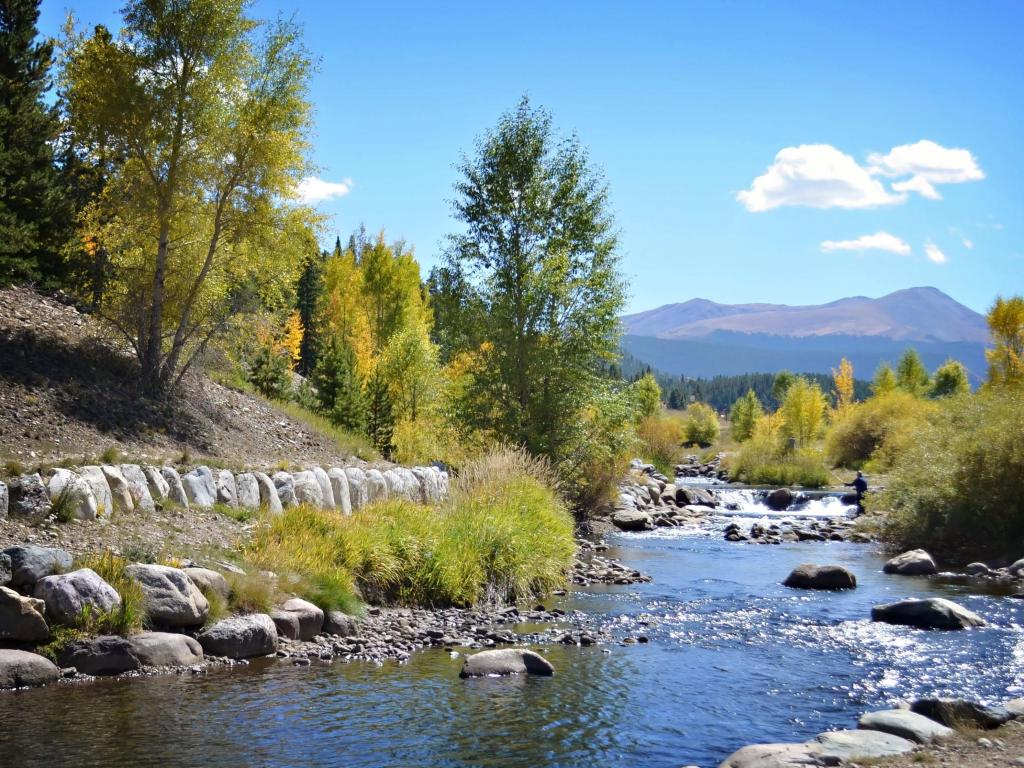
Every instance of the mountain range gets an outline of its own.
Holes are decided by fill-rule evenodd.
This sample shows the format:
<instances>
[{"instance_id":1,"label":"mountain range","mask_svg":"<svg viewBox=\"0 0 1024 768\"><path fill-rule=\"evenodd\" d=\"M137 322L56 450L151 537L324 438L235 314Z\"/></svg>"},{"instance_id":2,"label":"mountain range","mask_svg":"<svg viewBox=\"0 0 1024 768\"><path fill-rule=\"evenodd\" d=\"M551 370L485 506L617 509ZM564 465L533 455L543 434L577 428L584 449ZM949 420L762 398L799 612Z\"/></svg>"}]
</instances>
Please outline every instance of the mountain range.
<instances>
[{"instance_id":1,"label":"mountain range","mask_svg":"<svg viewBox=\"0 0 1024 768\"><path fill-rule=\"evenodd\" d=\"M858 378L870 378L881 361L895 362L907 347L914 347L931 370L951 356L963 362L976 382L985 372L984 348L989 336L985 317L931 286L903 289L876 299L858 295L819 305L794 306L762 303L729 305L698 298L622 317L623 348L644 362L672 375L708 376L783 370L827 373L844 356L851 360Z\"/></svg>"}]
</instances>

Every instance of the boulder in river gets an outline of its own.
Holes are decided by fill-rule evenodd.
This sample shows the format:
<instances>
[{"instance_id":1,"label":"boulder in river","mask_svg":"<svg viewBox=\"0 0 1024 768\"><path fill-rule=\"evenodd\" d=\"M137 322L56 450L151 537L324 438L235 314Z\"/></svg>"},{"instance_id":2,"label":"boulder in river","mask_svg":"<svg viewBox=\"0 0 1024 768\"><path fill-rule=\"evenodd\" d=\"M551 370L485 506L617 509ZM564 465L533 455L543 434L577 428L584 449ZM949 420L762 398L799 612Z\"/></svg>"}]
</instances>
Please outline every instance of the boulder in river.
<instances>
[{"instance_id":1,"label":"boulder in river","mask_svg":"<svg viewBox=\"0 0 1024 768\"><path fill-rule=\"evenodd\" d=\"M965 700L944 698L925 698L915 701L911 706L911 711L953 728L971 728L992 729L1000 727L1017 716L1009 709L1002 706L991 706Z\"/></svg>"},{"instance_id":2,"label":"boulder in river","mask_svg":"<svg viewBox=\"0 0 1024 768\"><path fill-rule=\"evenodd\" d=\"M809 768L822 765L818 758L823 754L820 745L813 743L794 744L775 743L748 745L738 750L728 757L720 764L719 768Z\"/></svg>"},{"instance_id":3,"label":"boulder in river","mask_svg":"<svg viewBox=\"0 0 1024 768\"><path fill-rule=\"evenodd\" d=\"M10 558L11 575L9 585L14 588L33 588L37 581L46 576L71 570L73 560L71 554L62 549L25 544L6 548L2 552Z\"/></svg>"},{"instance_id":4,"label":"boulder in river","mask_svg":"<svg viewBox=\"0 0 1024 768\"><path fill-rule=\"evenodd\" d=\"M47 576L39 580L35 585L34 596L45 603L47 617L53 622L71 625L85 609L93 613L107 613L122 603L121 598L115 589L90 568L83 568L69 573Z\"/></svg>"},{"instance_id":5,"label":"boulder in river","mask_svg":"<svg viewBox=\"0 0 1024 768\"><path fill-rule=\"evenodd\" d=\"M815 742L820 745L823 761L826 765L831 758L846 763L896 756L911 752L917 748L915 742L886 732L871 730L839 730L823 733L816 737Z\"/></svg>"},{"instance_id":6,"label":"boulder in river","mask_svg":"<svg viewBox=\"0 0 1024 768\"><path fill-rule=\"evenodd\" d=\"M613 524L621 530L632 531L638 531L649 530L653 528L653 521L650 515L641 510L631 509L616 509L611 518Z\"/></svg>"},{"instance_id":7,"label":"boulder in river","mask_svg":"<svg viewBox=\"0 0 1024 768\"><path fill-rule=\"evenodd\" d=\"M684 485L678 485L675 492L675 497L676 503L680 506L693 505L697 505L709 507L715 507L717 503L712 493L707 490L702 488Z\"/></svg>"},{"instance_id":8,"label":"boulder in river","mask_svg":"<svg viewBox=\"0 0 1024 768\"><path fill-rule=\"evenodd\" d=\"M907 575L929 575L937 573L937 567L932 557L922 548L905 552L887 561L883 567L883 571L888 574Z\"/></svg>"},{"instance_id":9,"label":"boulder in river","mask_svg":"<svg viewBox=\"0 0 1024 768\"><path fill-rule=\"evenodd\" d=\"M793 493L787 488L780 488L769 492L765 498L767 506L774 511L786 511L792 503L794 498Z\"/></svg>"},{"instance_id":10,"label":"boulder in river","mask_svg":"<svg viewBox=\"0 0 1024 768\"><path fill-rule=\"evenodd\" d=\"M154 626L173 628L198 626L204 622L209 612L209 603L198 588L183 570L166 566L150 564L136 564L128 566L125 570L126 575L138 582L142 588L147 617Z\"/></svg>"},{"instance_id":11,"label":"boulder in river","mask_svg":"<svg viewBox=\"0 0 1024 768\"><path fill-rule=\"evenodd\" d=\"M0 689L7 689L27 687L37 687L56 682L60 676L60 669L48 659L40 655L20 650L8 649L0 649Z\"/></svg>"},{"instance_id":12,"label":"boulder in river","mask_svg":"<svg viewBox=\"0 0 1024 768\"><path fill-rule=\"evenodd\" d=\"M965 567L964 571L967 575L976 576L982 576L990 574L991 570L987 564L980 562L972 562Z\"/></svg>"},{"instance_id":13,"label":"boulder in river","mask_svg":"<svg viewBox=\"0 0 1024 768\"><path fill-rule=\"evenodd\" d=\"M249 614L224 619L217 622L200 633L197 639L207 655L239 659L270 655L277 651L278 643L278 636L274 622L268 614Z\"/></svg>"},{"instance_id":14,"label":"boulder in river","mask_svg":"<svg viewBox=\"0 0 1024 768\"><path fill-rule=\"evenodd\" d=\"M0 587L0 641L10 641L18 643L37 643L46 641L51 636L45 617L45 605L42 600L23 596L8 587Z\"/></svg>"},{"instance_id":15,"label":"boulder in river","mask_svg":"<svg viewBox=\"0 0 1024 768\"><path fill-rule=\"evenodd\" d=\"M203 651L199 642L193 638L183 634L159 632L145 632L128 637L133 652L143 666L150 667L175 667L190 666L203 660Z\"/></svg>"},{"instance_id":16,"label":"boulder in river","mask_svg":"<svg viewBox=\"0 0 1024 768\"><path fill-rule=\"evenodd\" d=\"M114 675L139 669L142 664L129 639L119 636L108 635L73 640L58 651L57 658L61 667L75 667L79 673L97 676Z\"/></svg>"},{"instance_id":17,"label":"boulder in river","mask_svg":"<svg viewBox=\"0 0 1024 768\"><path fill-rule=\"evenodd\" d=\"M906 709L893 709L866 713L858 720L858 728L889 733L920 744L929 744L945 740L953 736L955 731L928 717Z\"/></svg>"},{"instance_id":18,"label":"boulder in river","mask_svg":"<svg viewBox=\"0 0 1024 768\"><path fill-rule=\"evenodd\" d=\"M61 507L59 517L83 520L92 520L96 518L98 513L98 504L91 485L85 478L65 468L57 468L48 483L48 491L51 502Z\"/></svg>"},{"instance_id":19,"label":"boulder in river","mask_svg":"<svg viewBox=\"0 0 1024 768\"><path fill-rule=\"evenodd\" d=\"M792 571L783 583L784 586L803 589L834 590L851 589L855 588L857 584L855 575L844 567L837 565L818 565L807 563L798 566Z\"/></svg>"},{"instance_id":20,"label":"boulder in river","mask_svg":"<svg viewBox=\"0 0 1024 768\"><path fill-rule=\"evenodd\" d=\"M468 657L459 676L463 678L482 676L500 676L525 673L542 676L553 676L554 668L548 660L536 652L519 648L503 649L482 651Z\"/></svg>"},{"instance_id":21,"label":"boulder in river","mask_svg":"<svg viewBox=\"0 0 1024 768\"><path fill-rule=\"evenodd\" d=\"M980 616L949 600L942 598L927 598L925 599L909 599L872 608L871 617L873 621L910 626L925 629L956 630L984 626L985 622Z\"/></svg>"}]
</instances>

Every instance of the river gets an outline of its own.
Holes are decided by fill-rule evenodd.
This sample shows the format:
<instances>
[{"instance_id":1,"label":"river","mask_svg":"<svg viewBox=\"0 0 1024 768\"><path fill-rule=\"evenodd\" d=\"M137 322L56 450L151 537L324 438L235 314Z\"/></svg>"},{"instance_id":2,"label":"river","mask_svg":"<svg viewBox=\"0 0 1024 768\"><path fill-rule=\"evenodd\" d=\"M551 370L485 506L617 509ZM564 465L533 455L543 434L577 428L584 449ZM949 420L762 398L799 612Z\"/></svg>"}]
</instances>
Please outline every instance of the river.
<instances>
[{"instance_id":1,"label":"river","mask_svg":"<svg viewBox=\"0 0 1024 768\"><path fill-rule=\"evenodd\" d=\"M803 740L829 728L854 727L859 713L918 695L951 695L995 702L1024 692L1024 602L984 594L979 588L924 578L882 575L883 557L870 545L798 542L776 546L726 543L718 533L660 529L650 533L613 535L609 554L653 576L653 584L574 590L556 605L604 617L620 638L646 636L648 643L546 649L557 671L554 678L458 679L462 661L442 651L419 652L405 665L259 663L202 675L99 682L0 695L0 766L376 766L603 767L714 766L732 751L751 742ZM869 622L870 606L906 596L948 596L984 616L990 626L965 632L930 632ZM801 592L779 586L792 567L803 562L838 563L858 575L858 589L841 593Z\"/></svg>"}]
</instances>

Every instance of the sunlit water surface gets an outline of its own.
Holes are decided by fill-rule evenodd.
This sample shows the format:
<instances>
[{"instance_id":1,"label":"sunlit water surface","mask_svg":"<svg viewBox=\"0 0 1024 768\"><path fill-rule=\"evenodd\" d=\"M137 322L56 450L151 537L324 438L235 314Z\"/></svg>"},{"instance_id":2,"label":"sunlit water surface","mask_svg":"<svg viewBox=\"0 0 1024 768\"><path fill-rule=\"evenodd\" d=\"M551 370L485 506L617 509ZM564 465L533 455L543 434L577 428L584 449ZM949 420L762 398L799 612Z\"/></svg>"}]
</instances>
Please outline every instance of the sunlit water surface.
<instances>
[{"instance_id":1,"label":"sunlit water surface","mask_svg":"<svg viewBox=\"0 0 1024 768\"><path fill-rule=\"evenodd\" d=\"M462 660L441 651L422 652L403 665L336 664L296 668L286 663L257 665L200 676L164 677L37 690L0 696L0 766L468 766L521 767L558 766L714 766L739 745L760 741L801 740L833 727L852 727L861 712L917 695L952 695L994 701L1024 692L1024 633L1021 626L1022 601L984 595L978 587L945 585L924 578L884 576L881 557L866 545L799 543L777 546L729 544L717 537L671 529L614 537L611 554L654 576L654 583L573 593L560 604L613 622L618 637L646 635L649 643L546 649L557 671L555 678L458 679ZM870 606L908 596L948 596L981 614L991 625L962 633L927 632L869 622ZM791 568L806 561L838 563L857 573L859 589L840 593L798 592L779 585Z\"/></svg>"}]
</instances>

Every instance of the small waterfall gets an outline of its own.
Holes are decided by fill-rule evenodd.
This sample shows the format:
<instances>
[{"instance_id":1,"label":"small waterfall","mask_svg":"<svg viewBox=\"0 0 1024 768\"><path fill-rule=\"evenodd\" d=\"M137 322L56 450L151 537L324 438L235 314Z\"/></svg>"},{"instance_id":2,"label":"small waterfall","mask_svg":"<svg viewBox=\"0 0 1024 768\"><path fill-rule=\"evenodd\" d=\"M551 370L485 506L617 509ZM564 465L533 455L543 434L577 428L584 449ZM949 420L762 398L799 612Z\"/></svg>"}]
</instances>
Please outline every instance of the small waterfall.
<instances>
[{"instance_id":1,"label":"small waterfall","mask_svg":"<svg viewBox=\"0 0 1024 768\"><path fill-rule=\"evenodd\" d=\"M811 496L798 492L789 508L784 511L776 511L769 508L766 503L768 491L756 489L712 488L710 490L720 504L715 510L716 515L730 517L745 517L761 519L798 518L825 518L851 516L856 513L856 506L846 506L838 496L830 495Z\"/></svg>"}]
</instances>

